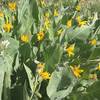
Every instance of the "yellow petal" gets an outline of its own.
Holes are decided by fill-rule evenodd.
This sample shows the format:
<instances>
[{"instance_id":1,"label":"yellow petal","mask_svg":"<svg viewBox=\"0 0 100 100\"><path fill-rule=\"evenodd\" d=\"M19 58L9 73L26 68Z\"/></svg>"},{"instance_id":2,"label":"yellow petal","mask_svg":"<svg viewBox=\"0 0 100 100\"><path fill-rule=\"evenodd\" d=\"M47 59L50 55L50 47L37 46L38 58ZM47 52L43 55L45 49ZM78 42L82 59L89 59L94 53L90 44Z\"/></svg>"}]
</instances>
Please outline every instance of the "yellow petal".
<instances>
[{"instance_id":1,"label":"yellow petal","mask_svg":"<svg viewBox=\"0 0 100 100\"><path fill-rule=\"evenodd\" d=\"M0 11L0 17L3 17L4 15L2 11Z\"/></svg>"},{"instance_id":2,"label":"yellow petal","mask_svg":"<svg viewBox=\"0 0 100 100\"><path fill-rule=\"evenodd\" d=\"M41 32L37 33L37 40L40 41L44 39L44 32Z\"/></svg>"},{"instance_id":3,"label":"yellow petal","mask_svg":"<svg viewBox=\"0 0 100 100\"><path fill-rule=\"evenodd\" d=\"M13 11L16 10L16 3L14 2L9 2L8 5L9 9Z\"/></svg>"},{"instance_id":4,"label":"yellow petal","mask_svg":"<svg viewBox=\"0 0 100 100\"><path fill-rule=\"evenodd\" d=\"M79 12L81 8L78 4L76 7L77 12L78 10Z\"/></svg>"},{"instance_id":5,"label":"yellow petal","mask_svg":"<svg viewBox=\"0 0 100 100\"><path fill-rule=\"evenodd\" d=\"M67 26L68 28L72 27L72 19L67 21Z\"/></svg>"},{"instance_id":6,"label":"yellow petal","mask_svg":"<svg viewBox=\"0 0 100 100\"><path fill-rule=\"evenodd\" d=\"M26 42L26 43L29 42L29 36L27 34L23 34L22 36L21 34L21 41Z\"/></svg>"},{"instance_id":7,"label":"yellow petal","mask_svg":"<svg viewBox=\"0 0 100 100\"><path fill-rule=\"evenodd\" d=\"M70 66L74 75L78 78L79 77L81 77L81 73L85 71L84 70L79 68L81 67L79 66L74 65L76 66Z\"/></svg>"},{"instance_id":8,"label":"yellow petal","mask_svg":"<svg viewBox=\"0 0 100 100\"><path fill-rule=\"evenodd\" d=\"M75 44L73 44L69 46L66 50L67 54L68 52L69 57L74 55L74 50Z\"/></svg>"},{"instance_id":9,"label":"yellow petal","mask_svg":"<svg viewBox=\"0 0 100 100\"><path fill-rule=\"evenodd\" d=\"M97 42L96 39L91 39L93 40L89 41L90 44L94 46L98 43Z\"/></svg>"}]
</instances>

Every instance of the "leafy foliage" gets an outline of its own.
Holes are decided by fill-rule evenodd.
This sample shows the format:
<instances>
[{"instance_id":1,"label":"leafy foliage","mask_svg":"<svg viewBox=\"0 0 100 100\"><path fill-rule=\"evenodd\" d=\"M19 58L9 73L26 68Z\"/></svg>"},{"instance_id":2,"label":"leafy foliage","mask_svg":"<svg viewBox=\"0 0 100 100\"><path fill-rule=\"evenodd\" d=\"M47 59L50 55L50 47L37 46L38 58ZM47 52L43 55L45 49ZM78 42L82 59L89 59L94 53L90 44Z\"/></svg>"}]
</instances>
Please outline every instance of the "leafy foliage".
<instances>
[{"instance_id":1,"label":"leafy foliage","mask_svg":"<svg viewBox=\"0 0 100 100\"><path fill-rule=\"evenodd\" d=\"M0 100L85 100L83 99L90 100L99 100L100 98L99 94L100 90L99 86L100 80L100 22L98 4L95 8L95 3L92 4L91 9L85 8L84 7L81 0L22 0L18 0L14 1L6 0L2 0L2 4L0 0L0 10L0 77Z\"/></svg>"}]
</instances>

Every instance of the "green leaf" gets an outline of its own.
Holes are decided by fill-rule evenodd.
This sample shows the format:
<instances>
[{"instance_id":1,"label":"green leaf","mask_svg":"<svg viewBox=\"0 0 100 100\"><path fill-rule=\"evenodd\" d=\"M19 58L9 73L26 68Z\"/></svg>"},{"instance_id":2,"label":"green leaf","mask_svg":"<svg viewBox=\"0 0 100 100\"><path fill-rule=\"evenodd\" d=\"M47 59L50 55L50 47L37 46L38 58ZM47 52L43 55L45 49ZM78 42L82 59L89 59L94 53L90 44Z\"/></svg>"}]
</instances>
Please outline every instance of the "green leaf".
<instances>
[{"instance_id":1,"label":"green leaf","mask_svg":"<svg viewBox=\"0 0 100 100\"><path fill-rule=\"evenodd\" d=\"M89 36L92 31L93 28L90 26L81 26L83 27L78 27L74 29L71 29L67 31L67 34L66 34L69 39L70 42L71 40L74 39L86 40Z\"/></svg>"},{"instance_id":2,"label":"green leaf","mask_svg":"<svg viewBox=\"0 0 100 100\"><path fill-rule=\"evenodd\" d=\"M30 68L27 68L29 67L24 64L25 71L26 71L29 82L30 87L33 92L33 81L32 70L31 72Z\"/></svg>"},{"instance_id":3,"label":"green leaf","mask_svg":"<svg viewBox=\"0 0 100 100\"><path fill-rule=\"evenodd\" d=\"M63 49L58 43L56 46L51 46L44 51L44 56L45 62L47 67L46 70L51 71L53 71L55 69L55 65L59 63L60 63L61 57L62 57Z\"/></svg>"},{"instance_id":4,"label":"green leaf","mask_svg":"<svg viewBox=\"0 0 100 100\"><path fill-rule=\"evenodd\" d=\"M33 24L33 20L32 11L30 7L30 0L20 0L20 2L18 8L18 26L21 26L18 31L18 33L22 34L25 33L29 33L32 25Z\"/></svg>"},{"instance_id":5,"label":"green leaf","mask_svg":"<svg viewBox=\"0 0 100 100\"><path fill-rule=\"evenodd\" d=\"M16 40L12 38L8 37L4 37L4 39L9 41L10 43L5 51L5 55L6 54L13 57L18 51L19 46L19 42Z\"/></svg>"},{"instance_id":6,"label":"green leaf","mask_svg":"<svg viewBox=\"0 0 100 100\"><path fill-rule=\"evenodd\" d=\"M0 55L0 71L3 71L1 72L0 72L2 75L1 80L2 78L1 83L0 89L1 87L2 89L2 79L4 83L3 84L3 93L1 94L3 94L2 98L3 96L3 100L11 100L10 97L10 92L11 80L11 76L13 67L12 66L14 58L14 56L18 49L18 41L13 39L9 37L4 37L4 40L8 40L10 44L8 46L4 51L4 55Z\"/></svg>"},{"instance_id":7,"label":"green leaf","mask_svg":"<svg viewBox=\"0 0 100 100\"><path fill-rule=\"evenodd\" d=\"M65 98L66 97L72 92L74 85L75 84L73 84L69 85L69 87L65 90L61 90L53 94L55 95L52 95L51 100L53 100L58 99L56 100L60 99L60 100Z\"/></svg>"},{"instance_id":8,"label":"green leaf","mask_svg":"<svg viewBox=\"0 0 100 100\"><path fill-rule=\"evenodd\" d=\"M3 91L3 95L2 96L3 100L11 100L11 92L10 88L11 84L11 78L10 80L11 73L7 72L6 72L4 76Z\"/></svg>"},{"instance_id":9,"label":"green leaf","mask_svg":"<svg viewBox=\"0 0 100 100\"><path fill-rule=\"evenodd\" d=\"M23 89L23 100L30 100L29 97L27 89L27 85L25 81Z\"/></svg>"},{"instance_id":10,"label":"green leaf","mask_svg":"<svg viewBox=\"0 0 100 100\"><path fill-rule=\"evenodd\" d=\"M100 98L100 94L99 96L100 90L99 86L100 84L100 80L96 82L91 86L87 88L87 92L89 92L90 96L94 97L92 98L97 98L97 100L99 100Z\"/></svg>"},{"instance_id":11,"label":"green leaf","mask_svg":"<svg viewBox=\"0 0 100 100\"><path fill-rule=\"evenodd\" d=\"M28 8L29 0L20 0L19 3L21 5L18 5L18 22L20 23L22 20L25 12Z\"/></svg>"},{"instance_id":12,"label":"green leaf","mask_svg":"<svg viewBox=\"0 0 100 100\"><path fill-rule=\"evenodd\" d=\"M19 60L19 54L20 53L16 54L14 59L13 66L15 71L17 71L17 69L18 69L20 65Z\"/></svg>"},{"instance_id":13,"label":"green leaf","mask_svg":"<svg viewBox=\"0 0 100 100\"><path fill-rule=\"evenodd\" d=\"M30 10L32 14L32 16L35 20L36 24L38 23L39 17L38 19L39 12L37 2L36 0L30 0L29 5L30 3Z\"/></svg>"},{"instance_id":14,"label":"green leaf","mask_svg":"<svg viewBox=\"0 0 100 100\"><path fill-rule=\"evenodd\" d=\"M2 93L3 87L4 75L4 71L0 69L0 100L2 100Z\"/></svg>"},{"instance_id":15,"label":"green leaf","mask_svg":"<svg viewBox=\"0 0 100 100\"><path fill-rule=\"evenodd\" d=\"M26 44L22 44L19 49L19 51L22 57L23 61L25 61L29 59L30 58L31 50L30 46L27 42Z\"/></svg>"},{"instance_id":16,"label":"green leaf","mask_svg":"<svg viewBox=\"0 0 100 100\"><path fill-rule=\"evenodd\" d=\"M93 60L94 59L100 59L100 47L96 47L92 52L89 58L89 59Z\"/></svg>"},{"instance_id":17,"label":"green leaf","mask_svg":"<svg viewBox=\"0 0 100 100\"><path fill-rule=\"evenodd\" d=\"M58 99L56 100L60 99L60 100L64 98L69 95L72 91L74 86L75 86L76 82L75 76L74 78L73 75L72 75L70 70L67 65L67 68L59 68L62 69L58 71L54 71L51 76L51 78L47 87L47 93L50 99L53 100Z\"/></svg>"},{"instance_id":18,"label":"green leaf","mask_svg":"<svg viewBox=\"0 0 100 100\"><path fill-rule=\"evenodd\" d=\"M57 88L61 80L62 76L62 71L60 72L54 71L51 76L51 78L48 85L47 89L47 93L49 97L53 97L52 96L56 91L57 93Z\"/></svg>"}]
</instances>

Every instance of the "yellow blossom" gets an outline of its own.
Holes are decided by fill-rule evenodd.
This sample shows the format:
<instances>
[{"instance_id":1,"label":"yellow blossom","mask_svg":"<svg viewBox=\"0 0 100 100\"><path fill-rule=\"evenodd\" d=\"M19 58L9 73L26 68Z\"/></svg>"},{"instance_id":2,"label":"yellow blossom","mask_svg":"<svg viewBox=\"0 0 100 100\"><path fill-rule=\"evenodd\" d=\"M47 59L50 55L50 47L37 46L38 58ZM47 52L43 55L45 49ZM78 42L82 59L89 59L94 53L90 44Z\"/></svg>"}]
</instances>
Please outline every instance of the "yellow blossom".
<instances>
[{"instance_id":1,"label":"yellow blossom","mask_svg":"<svg viewBox=\"0 0 100 100\"><path fill-rule=\"evenodd\" d=\"M40 63L36 65L38 66L36 67L40 68L43 68L45 64L44 63Z\"/></svg>"},{"instance_id":2,"label":"yellow blossom","mask_svg":"<svg viewBox=\"0 0 100 100\"><path fill-rule=\"evenodd\" d=\"M100 72L100 62L96 68L96 70L99 70Z\"/></svg>"},{"instance_id":3,"label":"yellow blossom","mask_svg":"<svg viewBox=\"0 0 100 100\"><path fill-rule=\"evenodd\" d=\"M45 0L40 0L42 6L46 6Z\"/></svg>"},{"instance_id":4,"label":"yellow blossom","mask_svg":"<svg viewBox=\"0 0 100 100\"><path fill-rule=\"evenodd\" d=\"M25 42L25 43L29 42L29 36L27 34L23 34L22 36L21 34L21 41Z\"/></svg>"},{"instance_id":5,"label":"yellow blossom","mask_svg":"<svg viewBox=\"0 0 100 100\"><path fill-rule=\"evenodd\" d=\"M76 7L77 12L78 10L79 12L81 8L78 4Z\"/></svg>"},{"instance_id":6,"label":"yellow blossom","mask_svg":"<svg viewBox=\"0 0 100 100\"><path fill-rule=\"evenodd\" d=\"M94 74L90 74L89 77L90 79L97 80L97 74L95 72Z\"/></svg>"},{"instance_id":7,"label":"yellow blossom","mask_svg":"<svg viewBox=\"0 0 100 100\"><path fill-rule=\"evenodd\" d=\"M50 26L50 22L49 18L45 17L44 24L45 28L48 30Z\"/></svg>"},{"instance_id":8,"label":"yellow blossom","mask_svg":"<svg viewBox=\"0 0 100 100\"><path fill-rule=\"evenodd\" d=\"M38 64L37 65L37 71L40 75L41 71L42 73L45 65L44 63L40 63Z\"/></svg>"},{"instance_id":9,"label":"yellow blossom","mask_svg":"<svg viewBox=\"0 0 100 100\"><path fill-rule=\"evenodd\" d=\"M2 11L0 11L0 17L3 17L4 15Z\"/></svg>"},{"instance_id":10,"label":"yellow blossom","mask_svg":"<svg viewBox=\"0 0 100 100\"><path fill-rule=\"evenodd\" d=\"M41 32L37 33L37 40L40 41L44 39L44 32Z\"/></svg>"},{"instance_id":11,"label":"yellow blossom","mask_svg":"<svg viewBox=\"0 0 100 100\"><path fill-rule=\"evenodd\" d=\"M67 52L69 57L73 56L74 54L74 52L75 44L73 44L69 46L66 50L66 52Z\"/></svg>"},{"instance_id":12,"label":"yellow blossom","mask_svg":"<svg viewBox=\"0 0 100 100\"><path fill-rule=\"evenodd\" d=\"M60 13L56 10L58 9L54 9L54 16L58 16L59 14Z\"/></svg>"},{"instance_id":13,"label":"yellow blossom","mask_svg":"<svg viewBox=\"0 0 100 100\"><path fill-rule=\"evenodd\" d=\"M96 39L91 39L93 40L89 41L90 44L94 46L98 43L97 42Z\"/></svg>"},{"instance_id":14,"label":"yellow blossom","mask_svg":"<svg viewBox=\"0 0 100 100\"><path fill-rule=\"evenodd\" d=\"M5 31L6 32L10 32L13 27L12 24L7 21L3 26L3 28Z\"/></svg>"},{"instance_id":15,"label":"yellow blossom","mask_svg":"<svg viewBox=\"0 0 100 100\"><path fill-rule=\"evenodd\" d=\"M78 15L76 19L79 23L81 21L81 17L79 16Z\"/></svg>"},{"instance_id":16,"label":"yellow blossom","mask_svg":"<svg viewBox=\"0 0 100 100\"><path fill-rule=\"evenodd\" d=\"M87 21L81 21L80 23L79 21L79 26L86 25Z\"/></svg>"},{"instance_id":17,"label":"yellow blossom","mask_svg":"<svg viewBox=\"0 0 100 100\"><path fill-rule=\"evenodd\" d=\"M76 19L78 23L78 24L80 27L86 24L88 22L80 19L82 18L80 17L79 15Z\"/></svg>"},{"instance_id":18,"label":"yellow blossom","mask_svg":"<svg viewBox=\"0 0 100 100\"><path fill-rule=\"evenodd\" d=\"M12 11L16 10L16 3L14 2L9 2L8 5L9 9Z\"/></svg>"},{"instance_id":19,"label":"yellow blossom","mask_svg":"<svg viewBox=\"0 0 100 100\"><path fill-rule=\"evenodd\" d=\"M67 26L68 28L72 27L72 19L71 19L67 21Z\"/></svg>"},{"instance_id":20,"label":"yellow blossom","mask_svg":"<svg viewBox=\"0 0 100 100\"><path fill-rule=\"evenodd\" d=\"M81 70L79 64L77 67L76 65L73 67L74 66L70 66L73 73L77 78L81 77L81 73L85 71L82 69Z\"/></svg>"},{"instance_id":21,"label":"yellow blossom","mask_svg":"<svg viewBox=\"0 0 100 100\"><path fill-rule=\"evenodd\" d=\"M41 72L40 75L42 78L43 79L45 80L50 79L50 72L49 74L46 70L45 72Z\"/></svg>"}]
</instances>

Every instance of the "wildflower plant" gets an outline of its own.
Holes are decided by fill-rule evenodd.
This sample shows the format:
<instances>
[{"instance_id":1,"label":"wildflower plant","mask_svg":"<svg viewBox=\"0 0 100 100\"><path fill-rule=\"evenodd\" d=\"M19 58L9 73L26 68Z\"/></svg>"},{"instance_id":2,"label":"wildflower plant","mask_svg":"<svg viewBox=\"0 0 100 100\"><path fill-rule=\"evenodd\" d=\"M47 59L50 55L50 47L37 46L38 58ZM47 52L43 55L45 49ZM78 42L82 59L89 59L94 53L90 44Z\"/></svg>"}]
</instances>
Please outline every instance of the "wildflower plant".
<instances>
[{"instance_id":1,"label":"wildflower plant","mask_svg":"<svg viewBox=\"0 0 100 100\"><path fill-rule=\"evenodd\" d=\"M97 12L93 12L93 15L85 14L84 16L83 10L80 5L81 0L21 0L15 1L6 0L1 3L2 5L0 9L0 81L0 100L84 100L84 98L87 100L95 100L93 99L99 100L100 96L98 93L100 92L100 85L99 87L100 81L100 20Z\"/></svg>"}]
</instances>

